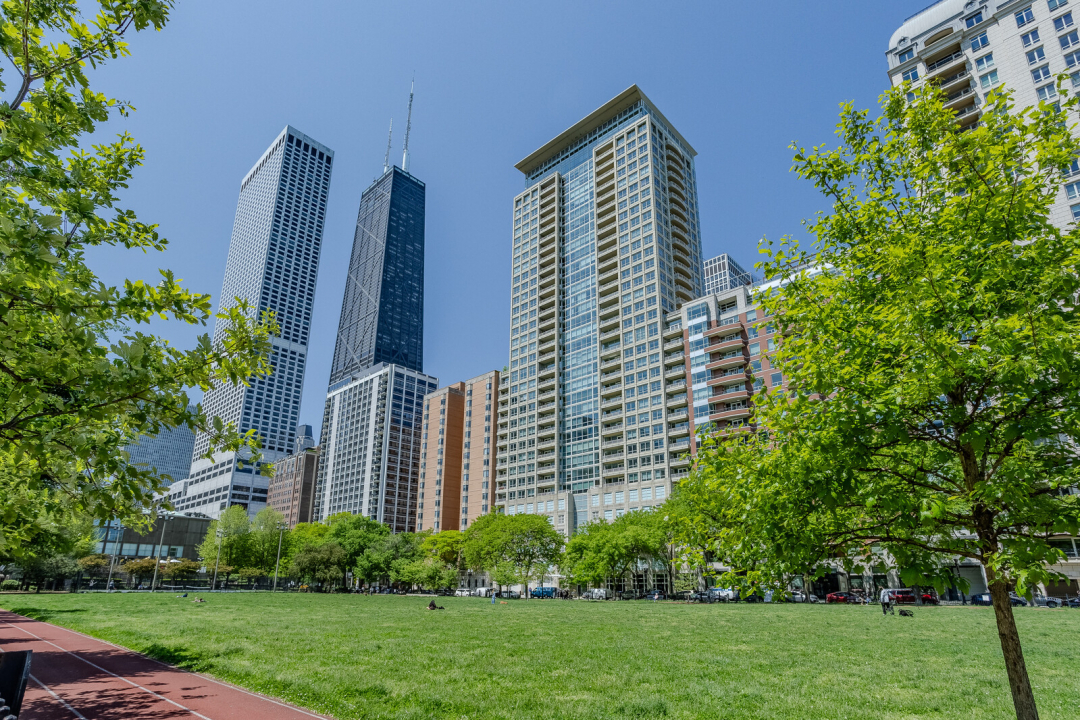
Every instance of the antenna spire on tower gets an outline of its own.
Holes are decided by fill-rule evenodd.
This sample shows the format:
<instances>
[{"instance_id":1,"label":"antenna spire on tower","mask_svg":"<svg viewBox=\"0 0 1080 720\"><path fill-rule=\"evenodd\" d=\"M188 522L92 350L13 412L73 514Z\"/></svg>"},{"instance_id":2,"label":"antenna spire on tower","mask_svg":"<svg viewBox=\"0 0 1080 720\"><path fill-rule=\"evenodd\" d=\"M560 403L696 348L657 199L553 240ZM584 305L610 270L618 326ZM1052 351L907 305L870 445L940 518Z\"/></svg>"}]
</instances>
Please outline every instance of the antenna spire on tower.
<instances>
[{"instance_id":1,"label":"antenna spire on tower","mask_svg":"<svg viewBox=\"0 0 1080 720\"><path fill-rule=\"evenodd\" d=\"M402 166L402 170L408 173L408 146L411 127L411 111L413 99L414 80L410 87L410 96L409 100L407 124L405 133Z\"/></svg>"},{"instance_id":2,"label":"antenna spire on tower","mask_svg":"<svg viewBox=\"0 0 1080 720\"><path fill-rule=\"evenodd\" d=\"M384 175L389 169L389 161L391 148L392 136L393 119L391 117L390 122L390 127L388 135L388 143L384 160Z\"/></svg>"}]
</instances>

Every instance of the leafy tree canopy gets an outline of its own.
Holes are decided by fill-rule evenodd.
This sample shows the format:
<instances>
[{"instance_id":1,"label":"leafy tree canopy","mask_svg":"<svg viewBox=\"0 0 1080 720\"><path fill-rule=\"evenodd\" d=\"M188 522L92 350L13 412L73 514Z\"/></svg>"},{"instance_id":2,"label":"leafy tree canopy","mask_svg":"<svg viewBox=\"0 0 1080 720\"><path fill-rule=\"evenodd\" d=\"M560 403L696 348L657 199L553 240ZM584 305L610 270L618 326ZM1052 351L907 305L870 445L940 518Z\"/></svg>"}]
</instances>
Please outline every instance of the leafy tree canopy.
<instances>
[{"instance_id":1,"label":"leafy tree canopy","mask_svg":"<svg viewBox=\"0 0 1080 720\"><path fill-rule=\"evenodd\" d=\"M156 281L128 280L121 288L104 285L86 262L87 249L109 245L141 252L165 250L167 243L154 225L141 222L118 197L144 159L143 151L126 132L113 141L90 145L88 138L103 123L134 108L92 89L86 70L129 54L127 39L134 32L165 27L173 0L102 0L96 4L67 0L30 0L0 4L0 50L9 61L0 71L0 277L0 552L16 555L30 552L34 535L67 518L85 515L105 521L117 516L130 525L149 522L144 512L165 485L152 468L130 465L123 449L133 439L183 425L209 433L212 450L257 448L257 439L189 407L187 388L239 382L270 372L265 357L275 325L240 299L223 304L215 318L224 331L214 343L204 334L190 351L136 328L156 318L203 326L211 317L210 295L189 291L166 269ZM97 16L90 20L84 15L97 6Z\"/></svg>"},{"instance_id":2,"label":"leafy tree canopy","mask_svg":"<svg viewBox=\"0 0 1080 720\"><path fill-rule=\"evenodd\" d=\"M1077 163L1076 98L1026 109L1015 108L1008 93L989 93L976 129L961 131L939 95L928 92L910 103L899 88L883 97L881 118L843 106L836 149L796 149L794 170L830 198L833 210L810 221L812 247L790 238L766 246L765 275L777 283L760 300L785 339L768 362L784 374L789 392L757 397L754 418L759 431L736 442L716 438L699 455L696 470L681 489L701 511L697 534L710 534L717 554L736 569L752 569L760 581L775 583L831 558L852 568L893 560L907 583L942 583L956 557L969 558L985 567L1018 718L1038 717L1007 592L1013 582L1021 589L1052 578L1048 565L1063 557L1047 540L1058 534L1076 534L1080 525L1080 497L1068 491L1080 481L1076 449L1080 434L1080 315L1075 307L1080 284L1080 234L1074 224L1051 216L1051 207L1063 194L1064 172Z\"/></svg>"}]
</instances>

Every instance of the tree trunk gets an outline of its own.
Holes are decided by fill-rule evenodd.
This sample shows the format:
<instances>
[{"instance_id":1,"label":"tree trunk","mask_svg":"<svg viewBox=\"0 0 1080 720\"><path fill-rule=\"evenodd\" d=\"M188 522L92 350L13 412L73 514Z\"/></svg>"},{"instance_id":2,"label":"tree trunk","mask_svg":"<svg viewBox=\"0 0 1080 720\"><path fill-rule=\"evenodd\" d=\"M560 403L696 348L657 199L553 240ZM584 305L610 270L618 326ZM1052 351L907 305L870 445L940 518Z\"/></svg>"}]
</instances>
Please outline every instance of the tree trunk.
<instances>
[{"instance_id":1,"label":"tree trunk","mask_svg":"<svg viewBox=\"0 0 1080 720\"><path fill-rule=\"evenodd\" d=\"M988 584L995 613L997 626L1016 714L1017 720L1038 720L1038 714L1019 639L1007 586L1003 580L993 580ZM987 572L992 578L992 572L988 567Z\"/></svg>"}]
</instances>

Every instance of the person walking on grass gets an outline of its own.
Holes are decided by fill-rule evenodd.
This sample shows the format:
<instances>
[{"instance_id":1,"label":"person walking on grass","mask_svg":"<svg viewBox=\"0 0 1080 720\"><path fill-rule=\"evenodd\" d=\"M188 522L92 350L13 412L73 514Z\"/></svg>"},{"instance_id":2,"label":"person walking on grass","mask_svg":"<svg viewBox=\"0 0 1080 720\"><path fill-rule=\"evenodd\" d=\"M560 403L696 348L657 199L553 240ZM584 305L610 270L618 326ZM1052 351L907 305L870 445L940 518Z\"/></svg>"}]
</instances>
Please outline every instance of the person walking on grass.
<instances>
[{"instance_id":1,"label":"person walking on grass","mask_svg":"<svg viewBox=\"0 0 1080 720\"><path fill-rule=\"evenodd\" d=\"M893 612L890 589L886 588L883 588L880 594L880 601L884 615L888 614Z\"/></svg>"}]
</instances>

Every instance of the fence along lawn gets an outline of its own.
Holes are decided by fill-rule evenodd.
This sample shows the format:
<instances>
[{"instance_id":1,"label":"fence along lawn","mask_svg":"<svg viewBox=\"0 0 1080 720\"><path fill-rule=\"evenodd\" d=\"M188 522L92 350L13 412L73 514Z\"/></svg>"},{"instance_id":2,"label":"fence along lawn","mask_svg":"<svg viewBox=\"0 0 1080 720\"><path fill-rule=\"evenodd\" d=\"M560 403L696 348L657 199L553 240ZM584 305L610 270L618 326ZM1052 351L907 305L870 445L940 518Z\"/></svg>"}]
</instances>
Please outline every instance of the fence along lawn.
<instances>
[{"instance_id":1,"label":"fence along lawn","mask_svg":"<svg viewBox=\"0 0 1080 720\"><path fill-rule=\"evenodd\" d=\"M915 607L915 618L882 617L879 607L739 604L691 605L652 602L510 601L503 605L472 598L437 598L446 611L426 612L427 597L290 594L211 594L203 605L168 594L1 595L1 607L66 627L340 718L520 718L539 719L670 718L880 718L1014 718L991 608ZM1075 719L1080 692L1080 611L1020 608L1018 621L1042 719Z\"/></svg>"}]
</instances>

